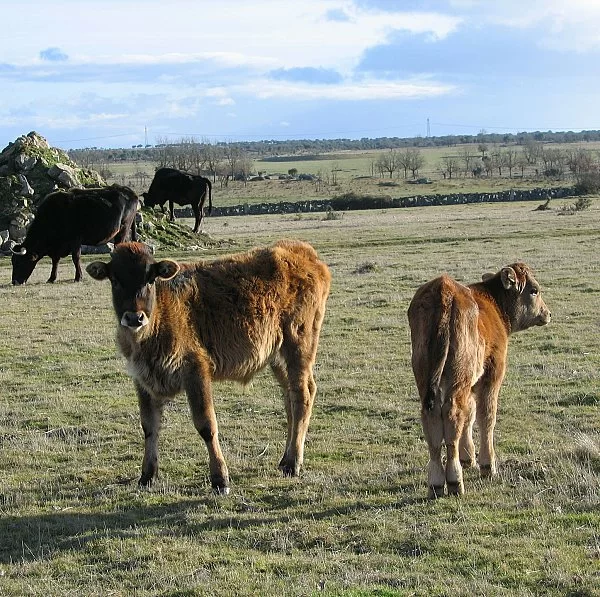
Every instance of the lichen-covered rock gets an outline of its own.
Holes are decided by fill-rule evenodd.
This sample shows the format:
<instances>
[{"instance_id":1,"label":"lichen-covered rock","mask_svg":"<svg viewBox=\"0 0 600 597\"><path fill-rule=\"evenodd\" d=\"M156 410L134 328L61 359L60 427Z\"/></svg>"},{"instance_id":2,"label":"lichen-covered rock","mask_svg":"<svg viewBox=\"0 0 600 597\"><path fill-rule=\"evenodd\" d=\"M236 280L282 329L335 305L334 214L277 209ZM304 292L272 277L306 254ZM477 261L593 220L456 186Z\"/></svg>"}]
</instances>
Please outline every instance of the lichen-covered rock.
<instances>
[{"instance_id":1,"label":"lichen-covered rock","mask_svg":"<svg viewBox=\"0 0 600 597\"><path fill-rule=\"evenodd\" d=\"M22 240L27 227L32 219L38 204L48 193L60 188L102 186L106 184L100 175L94 170L80 168L64 151L51 147L41 135L33 131L28 134L19 137L0 152L0 229L9 229L12 240Z\"/></svg>"},{"instance_id":2,"label":"lichen-covered rock","mask_svg":"<svg viewBox=\"0 0 600 597\"><path fill-rule=\"evenodd\" d=\"M70 188L80 186L80 182L77 173L77 169L61 163L57 163L48 169L48 176L59 183L64 188Z\"/></svg>"}]
</instances>

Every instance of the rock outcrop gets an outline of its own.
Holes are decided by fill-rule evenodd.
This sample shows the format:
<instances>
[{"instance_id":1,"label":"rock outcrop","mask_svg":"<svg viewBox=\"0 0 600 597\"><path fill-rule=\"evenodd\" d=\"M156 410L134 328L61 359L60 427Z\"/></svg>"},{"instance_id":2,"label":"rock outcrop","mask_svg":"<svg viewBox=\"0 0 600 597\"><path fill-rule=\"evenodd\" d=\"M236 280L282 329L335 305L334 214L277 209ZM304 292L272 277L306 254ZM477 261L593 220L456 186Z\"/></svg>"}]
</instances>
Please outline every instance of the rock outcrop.
<instances>
[{"instance_id":1,"label":"rock outcrop","mask_svg":"<svg viewBox=\"0 0 600 597\"><path fill-rule=\"evenodd\" d=\"M74 187L101 186L106 184L100 175L93 170L81 168L69 158L65 152L59 149L50 147L45 138L35 132L31 132L8 144L0 154L0 238L5 239L0 246L0 250L8 252L14 243L22 241L35 213L36 206L43 197L53 190L61 188L66 189Z\"/></svg>"}]
</instances>

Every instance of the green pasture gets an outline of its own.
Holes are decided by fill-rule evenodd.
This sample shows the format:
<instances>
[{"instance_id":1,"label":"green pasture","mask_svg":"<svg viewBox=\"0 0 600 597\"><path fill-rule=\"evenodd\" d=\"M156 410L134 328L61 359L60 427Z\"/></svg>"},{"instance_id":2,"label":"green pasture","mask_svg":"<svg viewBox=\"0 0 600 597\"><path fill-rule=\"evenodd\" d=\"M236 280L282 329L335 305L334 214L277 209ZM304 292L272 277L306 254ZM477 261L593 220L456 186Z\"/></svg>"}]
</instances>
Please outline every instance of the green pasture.
<instances>
[{"instance_id":1,"label":"green pasture","mask_svg":"<svg viewBox=\"0 0 600 597\"><path fill-rule=\"evenodd\" d=\"M561 216L558 209L535 211L532 203L486 204L333 214L207 218L205 231L229 245L200 253L168 254L170 258L207 259L287 237L311 241L332 270L333 283L316 366L318 389L301 478L281 479L277 467L285 438L285 417L278 388L266 370L247 388L225 382L214 387L223 448L233 483L229 497L211 494L205 446L193 428L184 395L166 410L161 445L161 478L150 491L137 488L144 443L133 388L114 344L115 322L108 286L88 278L74 285L71 260L62 260L56 285L46 284L51 262L44 258L25 287L10 286L10 259L0 257L0 389L0 595L79 596L298 595L373 596L520 595L599 596L600 578L600 318L600 205L597 197L589 211ZM509 370L501 393L496 439L500 475L490 482L467 470L464 497L426 500L426 452L412 372L406 309L418 285L444 271L467 283L518 259L533 267L554 317L551 325L514 335L509 350Z\"/></svg>"}]
</instances>

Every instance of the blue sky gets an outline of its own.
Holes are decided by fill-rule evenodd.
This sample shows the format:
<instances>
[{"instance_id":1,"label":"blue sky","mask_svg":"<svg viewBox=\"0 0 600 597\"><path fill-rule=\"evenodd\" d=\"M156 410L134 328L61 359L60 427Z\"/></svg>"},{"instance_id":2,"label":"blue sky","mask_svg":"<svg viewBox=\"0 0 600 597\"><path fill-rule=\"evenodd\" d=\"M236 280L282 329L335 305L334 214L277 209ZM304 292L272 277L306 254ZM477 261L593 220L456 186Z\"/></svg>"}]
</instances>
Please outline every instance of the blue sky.
<instances>
[{"instance_id":1,"label":"blue sky","mask_svg":"<svg viewBox=\"0 0 600 597\"><path fill-rule=\"evenodd\" d=\"M303 138L347 138L426 135L428 118L432 135L539 130L600 129L600 0L585 0L218 0L23 0L17 4L0 0L2 14L20 14L6 21L0 41L0 149L20 135L35 129L57 147L119 147L192 137L203 141Z\"/></svg>"}]
</instances>

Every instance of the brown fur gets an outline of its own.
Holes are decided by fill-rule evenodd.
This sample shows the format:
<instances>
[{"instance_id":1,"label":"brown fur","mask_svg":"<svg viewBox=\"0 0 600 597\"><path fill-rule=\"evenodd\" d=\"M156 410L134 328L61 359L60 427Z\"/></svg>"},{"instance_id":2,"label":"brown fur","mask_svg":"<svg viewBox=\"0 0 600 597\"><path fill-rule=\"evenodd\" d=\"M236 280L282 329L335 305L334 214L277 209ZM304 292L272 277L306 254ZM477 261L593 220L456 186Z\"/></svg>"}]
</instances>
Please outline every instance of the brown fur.
<instances>
[{"instance_id":1,"label":"brown fur","mask_svg":"<svg viewBox=\"0 0 600 597\"><path fill-rule=\"evenodd\" d=\"M551 315L542 298L539 286L528 267L521 262L504 268L495 275L485 275L482 282L465 286L444 275L421 286L413 298L408 310L412 347L412 366L421 401L422 423L430 454L428 479L430 497L443 496L445 484L450 494L464 493L461 462L466 466L475 465L475 449L472 438L472 428L476 418L480 430L481 442L478 461L482 475L493 475L496 471L493 437L499 391L505 374L508 339L510 333L549 323ZM446 446L447 460L444 470L441 454L443 442Z\"/></svg>"},{"instance_id":2,"label":"brown fur","mask_svg":"<svg viewBox=\"0 0 600 597\"><path fill-rule=\"evenodd\" d=\"M195 426L209 448L211 483L217 491L227 492L229 485L228 471L219 446L217 425L212 400L212 381L231 380L247 383L257 371L269 364L284 392L288 424L287 447L279 465L285 475L298 475L303 459L304 443L316 390L312 372L330 285L330 272L311 246L303 242L281 241L271 247L259 249L210 262L180 264L167 260L156 262L140 243L125 243L115 249L110 263L95 262L88 266L88 273L97 279L109 278L113 285L113 302L119 323L117 340L137 389L146 444L140 484L150 484L158 471L157 441L162 407L165 401L184 389L187 393Z\"/></svg>"}]
</instances>

